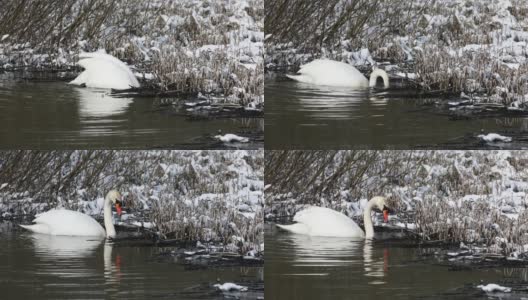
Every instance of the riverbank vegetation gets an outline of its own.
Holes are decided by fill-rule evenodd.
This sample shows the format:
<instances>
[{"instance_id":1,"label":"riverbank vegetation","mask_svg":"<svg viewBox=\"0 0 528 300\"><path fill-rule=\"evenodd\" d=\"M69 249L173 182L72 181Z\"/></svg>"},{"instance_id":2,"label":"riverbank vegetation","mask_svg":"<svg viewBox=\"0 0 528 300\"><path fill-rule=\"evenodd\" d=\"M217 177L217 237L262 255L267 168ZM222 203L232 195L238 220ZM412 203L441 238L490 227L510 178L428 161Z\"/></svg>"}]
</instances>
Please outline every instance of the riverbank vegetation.
<instances>
[{"instance_id":1,"label":"riverbank vegetation","mask_svg":"<svg viewBox=\"0 0 528 300\"><path fill-rule=\"evenodd\" d=\"M79 53L103 50L129 64L142 81L142 86L162 92L175 92L183 94L209 94L223 97L211 97L212 101L220 101L240 104L254 109L263 107L263 47L264 5L262 0L238 0L226 1L194 0L148 1L140 0L112 1L90 0L44 1L38 0L20 1L0 0L0 71L13 71L22 70L52 72L63 71L81 71L75 66Z\"/></svg>"},{"instance_id":2,"label":"riverbank vegetation","mask_svg":"<svg viewBox=\"0 0 528 300\"><path fill-rule=\"evenodd\" d=\"M291 217L298 211L309 205L325 206L346 214L360 223L363 208L371 197L379 195L387 196L393 204L395 215L390 222L391 226L412 232L411 236L424 241L432 241L473 247L512 258L524 258L528 250L528 238L525 234L528 218L526 209L528 186L528 157L524 151L290 151L267 151L265 160L266 202L265 216L269 220L277 220ZM377 225L382 226L381 218L377 218Z\"/></svg>"},{"instance_id":3,"label":"riverbank vegetation","mask_svg":"<svg viewBox=\"0 0 528 300\"><path fill-rule=\"evenodd\" d=\"M369 69L375 64L387 70L392 77L401 77L420 89L458 95L462 98L470 98L474 101L499 103L514 110L526 109L525 104L528 97L528 83L524 75L528 69L526 45L528 41L528 10L523 0L424 0L402 1L368 1L360 0L348 1L338 0L315 3L301 0L292 1L272 0L266 3L266 20L275 20L266 24L266 54L265 63L267 71L295 71L299 65L320 57L325 57L349 63L363 70Z\"/></svg>"},{"instance_id":4,"label":"riverbank vegetation","mask_svg":"<svg viewBox=\"0 0 528 300\"><path fill-rule=\"evenodd\" d=\"M83 212L101 219L105 193L114 187L124 195L124 213L117 225L150 229L159 240L197 241L219 245L230 251L235 251L244 254L257 255L263 251L263 151L9 151L0 153L0 219L15 220L22 218L31 219L35 214L59 207Z\"/></svg>"}]
</instances>

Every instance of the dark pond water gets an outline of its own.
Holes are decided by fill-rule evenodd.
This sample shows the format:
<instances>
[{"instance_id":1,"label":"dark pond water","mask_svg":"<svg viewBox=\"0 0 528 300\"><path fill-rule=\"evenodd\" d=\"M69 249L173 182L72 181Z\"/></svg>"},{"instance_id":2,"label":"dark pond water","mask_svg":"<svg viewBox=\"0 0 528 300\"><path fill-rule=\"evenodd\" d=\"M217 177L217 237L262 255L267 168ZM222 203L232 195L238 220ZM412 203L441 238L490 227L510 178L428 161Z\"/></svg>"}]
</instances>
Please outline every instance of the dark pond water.
<instances>
[{"instance_id":1,"label":"dark pond water","mask_svg":"<svg viewBox=\"0 0 528 300\"><path fill-rule=\"evenodd\" d=\"M163 248L109 242L80 237L67 237L33 234L14 229L13 225L2 224L0 232L0 288L2 299L109 299L113 298L130 299L255 299L264 297L262 289L243 292L221 293L212 286L217 283L232 282L246 286L254 286L257 281L262 288L263 267L243 267L187 268L175 258L165 255L160 259L160 253L170 253L174 248L167 247Z\"/></svg>"},{"instance_id":2,"label":"dark pond water","mask_svg":"<svg viewBox=\"0 0 528 300\"><path fill-rule=\"evenodd\" d=\"M436 101L447 101L439 98L424 98L415 91L397 85L387 90L355 90L343 88L314 86L283 79L270 79L265 82L266 107L265 130L266 149L343 149L358 148L377 149L442 148L483 148L476 139L468 141L465 137L482 133L513 131L517 133L528 133L528 118L465 118L455 119L446 114L434 112L430 104ZM527 147L528 143L520 144L515 143L492 145L499 148L513 148L517 149Z\"/></svg>"},{"instance_id":3,"label":"dark pond water","mask_svg":"<svg viewBox=\"0 0 528 300\"><path fill-rule=\"evenodd\" d=\"M109 90L82 88L70 85L65 82L56 82L24 81L0 76L0 149L36 149L124 149L177 148L195 149L206 148L227 148L231 147L250 149L263 147L263 141L228 145L218 142L212 138L219 130L223 133L234 133L242 135L247 132L251 133L263 131L263 118L221 118L191 121L184 113L167 106L163 99L151 98L115 98L109 95Z\"/></svg>"},{"instance_id":4,"label":"dark pond water","mask_svg":"<svg viewBox=\"0 0 528 300\"><path fill-rule=\"evenodd\" d=\"M367 242L360 240L337 238L311 237L278 231L275 226L267 225L265 237L266 248L265 259L265 299L403 299L488 299L498 297L510 299L520 299L528 295L498 293L489 296L474 287L480 283L496 283L509 279L526 282L528 273L527 268L493 268L450 271L450 267L440 264L434 256L435 248L424 249L406 246L392 242Z\"/></svg>"}]
</instances>

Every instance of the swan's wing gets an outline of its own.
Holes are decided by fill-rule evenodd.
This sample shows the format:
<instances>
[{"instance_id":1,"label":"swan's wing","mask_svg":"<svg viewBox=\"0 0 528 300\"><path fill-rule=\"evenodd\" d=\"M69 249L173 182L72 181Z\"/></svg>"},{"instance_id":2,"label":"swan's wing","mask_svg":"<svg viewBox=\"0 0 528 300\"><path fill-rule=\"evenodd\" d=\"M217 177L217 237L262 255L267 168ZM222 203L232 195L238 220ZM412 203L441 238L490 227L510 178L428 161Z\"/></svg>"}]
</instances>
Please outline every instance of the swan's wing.
<instances>
[{"instance_id":1,"label":"swan's wing","mask_svg":"<svg viewBox=\"0 0 528 300\"><path fill-rule=\"evenodd\" d=\"M331 62L330 60L326 60L318 59L319 60L314 60L306 64L301 66L298 72L300 74L318 74L316 73L323 71L321 70L326 70Z\"/></svg>"},{"instance_id":2,"label":"swan's wing","mask_svg":"<svg viewBox=\"0 0 528 300\"><path fill-rule=\"evenodd\" d=\"M333 218L340 218L347 217L341 213L331 209L323 207L313 206L302 210L296 213L294 217L294 221L301 223L312 223L317 220L324 221L329 220Z\"/></svg>"},{"instance_id":3,"label":"swan's wing","mask_svg":"<svg viewBox=\"0 0 528 300\"><path fill-rule=\"evenodd\" d=\"M50 231L48 226L44 224L35 224L31 225L18 225L21 227L25 229L36 233L45 234L50 234Z\"/></svg>"},{"instance_id":4,"label":"swan's wing","mask_svg":"<svg viewBox=\"0 0 528 300\"><path fill-rule=\"evenodd\" d=\"M115 57L111 55L105 53L99 52L93 52L91 53L80 53L79 56L80 62L84 59L94 59L107 61L108 63L118 65L127 69L129 68L126 64Z\"/></svg>"},{"instance_id":5,"label":"swan's wing","mask_svg":"<svg viewBox=\"0 0 528 300\"><path fill-rule=\"evenodd\" d=\"M311 76L307 75L285 75L289 78L296 81L306 83L313 83L313 78Z\"/></svg>"},{"instance_id":6,"label":"swan's wing","mask_svg":"<svg viewBox=\"0 0 528 300\"><path fill-rule=\"evenodd\" d=\"M84 68L85 70L80 76L70 83L75 84L86 84L87 86L104 88L125 89L132 87L140 87L138 80L130 69L125 63L110 55L103 53L96 52L94 53L83 53L79 54L80 61L79 59L78 65Z\"/></svg>"},{"instance_id":7,"label":"swan's wing","mask_svg":"<svg viewBox=\"0 0 528 300\"><path fill-rule=\"evenodd\" d=\"M301 67L298 73L305 76L309 76L313 78L313 83L316 84L334 86L363 87L363 86L368 87L369 82L362 73L357 70L356 68L349 64L330 60L322 59L320 60L315 60Z\"/></svg>"},{"instance_id":8,"label":"swan's wing","mask_svg":"<svg viewBox=\"0 0 528 300\"><path fill-rule=\"evenodd\" d=\"M37 216L34 221L35 225L39 225L43 228L47 227L47 234L58 235L85 236L105 236L106 234L103 228L96 220L89 216L80 212L62 209L54 209Z\"/></svg>"},{"instance_id":9,"label":"swan's wing","mask_svg":"<svg viewBox=\"0 0 528 300\"><path fill-rule=\"evenodd\" d=\"M289 231L293 233L302 234L310 234L309 229L305 224L300 223L296 223L294 224L288 225L284 225L276 224L276 226L287 231Z\"/></svg>"},{"instance_id":10,"label":"swan's wing","mask_svg":"<svg viewBox=\"0 0 528 300\"><path fill-rule=\"evenodd\" d=\"M350 237L364 237L364 232L352 219L341 213L327 208L314 206L301 211L295 215L294 220L298 223L304 224L308 229L310 235L319 236Z\"/></svg>"}]
</instances>

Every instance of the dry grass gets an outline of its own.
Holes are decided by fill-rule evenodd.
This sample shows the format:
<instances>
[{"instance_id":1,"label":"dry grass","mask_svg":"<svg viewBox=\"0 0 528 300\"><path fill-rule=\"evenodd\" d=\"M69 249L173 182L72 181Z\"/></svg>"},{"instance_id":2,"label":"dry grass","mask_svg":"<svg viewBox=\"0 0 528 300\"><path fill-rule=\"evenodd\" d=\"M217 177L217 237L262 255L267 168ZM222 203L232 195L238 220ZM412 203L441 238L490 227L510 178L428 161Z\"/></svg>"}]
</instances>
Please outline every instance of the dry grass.
<instances>
[{"instance_id":1,"label":"dry grass","mask_svg":"<svg viewBox=\"0 0 528 300\"><path fill-rule=\"evenodd\" d=\"M164 90L178 91L191 94L202 93L223 94L227 97L231 97L239 100L241 104L246 105L250 102L254 101L258 103L263 102L262 96L264 92L263 68L261 63L254 69L243 66L229 57L226 51L211 51L201 52L198 57L189 57L185 51L175 49L174 51L163 51L154 57L153 66L153 73L160 88Z\"/></svg>"},{"instance_id":2,"label":"dry grass","mask_svg":"<svg viewBox=\"0 0 528 300\"><path fill-rule=\"evenodd\" d=\"M172 238L180 240L199 241L216 242L235 249L240 253L245 253L252 249L259 249L260 245L263 241L263 219L262 210L257 210L254 218L248 218L239 213L236 209L231 206L228 195L221 198L217 198L212 201L200 201L195 205L189 205L185 203L185 199L181 198L176 201L171 197L162 198L154 204L148 217L158 225L158 229L164 238Z\"/></svg>"},{"instance_id":3,"label":"dry grass","mask_svg":"<svg viewBox=\"0 0 528 300\"><path fill-rule=\"evenodd\" d=\"M246 253L250 248L258 249L263 240L263 212L262 207L254 207L255 216L250 219L239 212L238 205L250 200L244 196L238 195L241 186L246 187L250 190L259 190L263 186L255 187L232 168L234 164L243 170L246 164L254 170L256 177L252 180L261 181L259 173L263 175L263 158L259 156L258 152L251 152L255 155L246 156L243 161L222 164L217 162L231 161L230 155L221 151L211 151L202 153L202 158L195 160L193 164L187 164L184 170L171 180L175 185L173 194L162 196L159 200L154 202L149 214L150 218L157 224L161 234L167 237L185 240L194 240L219 242L225 245L230 245L241 253Z\"/></svg>"},{"instance_id":4,"label":"dry grass","mask_svg":"<svg viewBox=\"0 0 528 300\"><path fill-rule=\"evenodd\" d=\"M528 211L522 211L517 219L512 219L503 215L498 208L490 205L490 199L473 202L463 202L462 206L458 207L454 207L446 202L433 197L419 203L416 209L416 213L414 221L418 229L417 231L424 240L438 240L457 243L462 242L469 244L483 246L487 248L490 252L503 254L507 256L514 252L522 253L527 250L522 246L528 244L528 237L525 233L528 228Z\"/></svg>"},{"instance_id":5,"label":"dry grass","mask_svg":"<svg viewBox=\"0 0 528 300\"><path fill-rule=\"evenodd\" d=\"M291 66L297 66L314 58L318 58L322 56L333 59L347 61L351 53L366 47L374 52L378 49L390 43L395 35L408 33L407 25L414 20L415 15L420 14L431 0L424 0L424 4L419 6L413 1L376 1L356 0L350 1L336 0L321 2L298 0L292 1L275 0L266 2L266 20L265 33L271 35L266 44L266 62L269 66L280 69Z\"/></svg>"}]
</instances>

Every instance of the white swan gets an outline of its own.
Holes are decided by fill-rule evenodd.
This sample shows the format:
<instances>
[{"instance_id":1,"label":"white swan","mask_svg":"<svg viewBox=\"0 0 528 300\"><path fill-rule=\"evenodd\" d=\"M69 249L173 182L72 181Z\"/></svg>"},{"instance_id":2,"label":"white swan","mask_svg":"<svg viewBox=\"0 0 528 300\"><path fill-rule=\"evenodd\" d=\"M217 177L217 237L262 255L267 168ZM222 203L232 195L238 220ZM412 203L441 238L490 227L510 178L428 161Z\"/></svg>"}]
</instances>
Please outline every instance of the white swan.
<instances>
[{"instance_id":1,"label":"white swan","mask_svg":"<svg viewBox=\"0 0 528 300\"><path fill-rule=\"evenodd\" d=\"M82 236L107 237L112 238L116 236L116 232L113 223L111 205L114 203L118 214L121 214L121 196L119 192L115 190L111 190L105 197L104 206L104 222L106 230L93 218L80 212L62 209L53 209L47 212L37 215L33 221L35 225L19 225L22 227L36 233L54 235L77 236Z\"/></svg>"},{"instance_id":2,"label":"white swan","mask_svg":"<svg viewBox=\"0 0 528 300\"><path fill-rule=\"evenodd\" d=\"M370 239L374 237L374 230L371 217L371 212L374 207L384 212L384 221L388 221L388 209L386 205L386 199L383 197L374 197L368 203L364 211L364 220L365 232L350 218L343 214L328 208L320 207L311 207L297 213L294 217L295 224L289 225L276 225L283 229L294 233L315 236L340 237L353 237Z\"/></svg>"},{"instance_id":3,"label":"white swan","mask_svg":"<svg viewBox=\"0 0 528 300\"><path fill-rule=\"evenodd\" d=\"M376 87L377 79L381 77L385 88L389 88L389 79L387 73L383 70L375 68L371 74L369 80L353 66L346 63L325 59L319 59L302 66L298 72L300 75L286 75L287 77L300 82L318 85L334 86L360 88L365 87Z\"/></svg>"},{"instance_id":4,"label":"white swan","mask_svg":"<svg viewBox=\"0 0 528 300\"><path fill-rule=\"evenodd\" d=\"M70 84L79 85L84 85L88 87L99 88L105 88L121 90L140 86L138 81L133 73L127 65L118 59L108 54L100 52L96 52L92 53L83 53L79 54L79 60L78 64L85 69L80 75L70 82Z\"/></svg>"}]
</instances>

